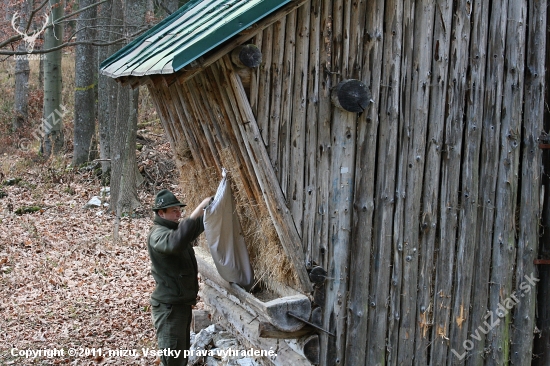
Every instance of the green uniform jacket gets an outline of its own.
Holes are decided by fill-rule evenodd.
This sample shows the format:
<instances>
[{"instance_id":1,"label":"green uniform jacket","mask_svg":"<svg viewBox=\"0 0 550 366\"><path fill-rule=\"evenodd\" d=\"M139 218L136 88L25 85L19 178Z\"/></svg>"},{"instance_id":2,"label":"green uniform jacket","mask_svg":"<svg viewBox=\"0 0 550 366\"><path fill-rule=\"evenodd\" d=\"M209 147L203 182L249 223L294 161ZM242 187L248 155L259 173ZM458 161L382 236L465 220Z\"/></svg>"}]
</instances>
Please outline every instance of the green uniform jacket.
<instances>
[{"instance_id":1,"label":"green uniform jacket","mask_svg":"<svg viewBox=\"0 0 550 366\"><path fill-rule=\"evenodd\" d=\"M156 287L151 296L151 304L160 303L178 305L194 305L198 294L197 265L192 243L204 230L203 220L202 216L196 219L186 219L178 224L155 215L154 224L148 236L148 250L151 261L151 271L156 283Z\"/></svg>"}]
</instances>

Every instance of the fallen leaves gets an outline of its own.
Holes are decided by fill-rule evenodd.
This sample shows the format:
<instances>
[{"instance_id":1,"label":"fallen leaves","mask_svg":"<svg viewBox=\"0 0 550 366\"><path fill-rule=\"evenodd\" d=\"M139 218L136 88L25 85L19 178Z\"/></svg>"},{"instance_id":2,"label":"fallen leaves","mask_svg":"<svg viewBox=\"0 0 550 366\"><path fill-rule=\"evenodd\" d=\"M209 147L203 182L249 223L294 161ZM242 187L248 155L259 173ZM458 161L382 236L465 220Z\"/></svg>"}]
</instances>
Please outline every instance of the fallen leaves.
<instances>
[{"instance_id":1,"label":"fallen leaves","mask_svg":"<svg viewBox=\"0 0 550 366\"><path fill-rule=\"evenodd\" d=\"M3 364L26 365L66 364L77 365L115 364L120 365L150 365L152 360L141 355L129 358L90 355L82 358L74 357L28 359L10 355L10 349L31 350L54 348L63 349L78 347L112 349L125 349L156 348L156 340L149 310L149 297L154 287L145 240L151 224L151 218L147 216L132 219L123 218L120 230L121 241L114 243L112 239L113 217L107 213L97 215L101 208L86 210L81 209L90 194L99 193L100 183L85 177L71 181L75 192L65 192L63 186L50 183L47 189L37 180L23 187L16 184L4 187L8 197L1 199L0 262L0 343L0 359ZM19 207L26 205L37 205L48 209L18 216L8 210L8 205ZM152 196L146 192L140 192L144 203L152 202ZM23 176L22 182L33 178Z\"/></svg>"}]
</instances>

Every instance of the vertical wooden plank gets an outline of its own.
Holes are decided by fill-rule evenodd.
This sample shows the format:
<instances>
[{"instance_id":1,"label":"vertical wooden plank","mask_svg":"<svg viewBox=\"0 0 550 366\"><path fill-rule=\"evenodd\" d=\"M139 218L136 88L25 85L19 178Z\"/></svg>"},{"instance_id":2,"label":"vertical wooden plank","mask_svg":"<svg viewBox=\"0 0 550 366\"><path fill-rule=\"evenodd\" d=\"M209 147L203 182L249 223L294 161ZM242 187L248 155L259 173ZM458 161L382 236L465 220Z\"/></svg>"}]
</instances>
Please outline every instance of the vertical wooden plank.
<instances>
[{"instance_id":1,"label":"vertical wooden plank","mask_svg":"<svg viewBox=\"0 0 550 366\"><path fill-rule=\"evenodd\" d=\"M311 0L310 28L309 61L307 75L307 95L305 136L305 161L306 159L305 172L304 215L302 241L303 245L306 246L306 261L310 263L314 262L318 264L318 248L314 248L317 235L315 231L315 220L317 201L317 136L320 72L320 64L321 30L320 26L321 8L321 0Z\"/></svg>"},{"instance_id":2,"label":"vertical wooden plank","mask_svg":"<svg viewBox=\"0 0 550 366\"><path fill-rule=\"evenodd\" d=\"M181 126L178 121L178 115L176 111L175 102L170 94L169 87L163 78L161 83L160 81L157 86L156 94L159 99L159 102L162 106L166 120L165 123L165 129L168 133L172 149L176 157L181 157L181 148L188 144L182 140L185 138Z\"/></svg>"},{"instance_id":3,"label":"vertical wooden plank","mask_svg":"<svg viewBox=\"0 0 550 366\"><path fill-rule=\"evenodd\" d=\"M270 26L263 31L262 42L262 63L256 72L258 73L258 105L256 114L258 122L262 131L262 137L265 145L269 145L269 126L270 118L269 114L270 108L271 90L271 72L273 52L273 26Z\"/></svg>"},{"instance_id":4,"label":"vertical wooden plank","mask_svg":"<svg viewBox=\"0 0 550 366\"><path fill-rule=\"evenodd\" d=\"M533 286L529 292L522 288L522 283L527 283L525 276L534 277L539 277L533 261L537 257L539 238L541 178L542 155L537 145L538 136L543 127L545 84L544 72L545 68L546 38L547 15L547 1L538 1L530 0L529 4L527 45L525 75L525 89L524 94L525 106L523 123L521 175L521 184L519 229L515 288L520 290L523 296L515 308L512 329L511 363L515 365L530 365L532 356L534 331L536 318L535 311L537 293Z\"/></svg>"},{"instance_id":5,"label":"vertical wooden plank","mask_svg":"<svg viewBox=\"0 0 550 366\"><path fill-rule=\"evenodd\" d=\"M315 222L316 241L314 243L311 255L313 260L324 268L327 268L328 262L327 256L328 228L328 218L329 220L328 207L329 181L328 176L331 151L330 128L330 123L332 112L332 107L330 97L330 92L332 84L330 71L332 67L332 0L321 0L321 35L320 68L319 103L318 113L317 134L318 138L317 145L317 169L316 173L317 177L317 211ZM321 335L321 343L328 338L324 335ZM326 352L326 345L321 347L322 352ZM321 357L322 360L327 357Z\"/></svg>"},{"instance_id":6,"label":"vertical wooden plank","mask_svg":"<svg viewBox=\"0 0 550 366\"><path fill-rule=\"evenodd\" d=\"M377 41L381 43L382 39L382 29L377 29L377 25L367 24L373 20L365 18L366 4L366 0L356 0L358 1L345 2L345 11L346 19L344 23L344 37L349 38L349 42L346 43L348 50L343 53L348 55L347 66L347 70L344 70L343 76L348 79L361 79L365 72L370 73L371 70L362 67L370 65L363 63L365 55L369 56L367 51L368 47ZM377 10L382 12L381 14L368 14L373 17L383 17L383 7ZM365 80L367 85L371 85L368 76ZM372 8L377 8L373 4ZM370 66L374 66L372 63Z\"/></svg>"},{"instance_id":7,"label":"vertical wooden plank","mask_svg":"<svg viewBox=\"0 0 550 366\"><path fill-rule=\"evenodd\" d=\"M441 165L441 181L439 209L440 222L439 237L437 241L439 245L439 252L437 257L434 292L434 300L431 357L430 362L437 364L444 364L449 358L449 338L451 323L451 308L453 292L453 282L455 266L455 254L457 228L459 208L460 174L462 151L462 133L464 122L464 96L466 89L466 80L468 65L469 25L470 20L468 10L469 3L465 2L454 5L457 12L453 14L453 8L446 8L442 17L446 22L440 25L439 32L452 36L445 41L434 45L434 52L441 52L436 57L441 56L439 67L448 76L444 76L444 89L433 92L443 94L443 99L435 98L441 102L432 106L446 112L440 116L444 119L440 123L445 125L445 131L442 159L436 163ZM453 321L463 322L460 312ZM457 271L456 275L462 279L465 274ZM442 76L436 75L438 82ZM441 3L440 10L445 7ZM452 32L445 32L450 28Z\"/></svg>"},{"instance_id":8,"label":"vertical wooden plank","mask_svg":"<svg viewBox=\"0 0 550 366\"><path fill-rule=\"evenodd\" d=\"M376 160L377 162L376 146L378 127L378 119L381 69L382 61L384 1L360 1L347 3L350 8L345 14L350 13L350 21L345 23L344 29L350 39L346 78L360 79L370 88L371 94L375 100L358 119L357 144L355 162L355 178L351 246L349 298L346 337L346 365L366 364L367 327L369 287L364 285L369 282L372 244Z\"/></svg>"},{"instance_id":9,"label":"vertical wooden plank","mask_svg":"<svg viewBox=\"0 0 550 366\"><path fill-rule=\"evenodd\" d=\"M332 49L331 47L332 59L331 68L326 71L330 71L333 86L336 86L340 80L346 77L343 73L343 68L347 66L348 59L343 60L343 50L345 41L343 33L344 11L344 0L336 0L332 2Z\"/></svg>"},{"instance_id":10,"label":"vertical wooden plank","mask_svg":"<svg viewBox=\"0 0 550 366\"><path fill-rule=\"evenodd\" d=\"M223 168L223 164L220 159L221 152L227 145L226 141L221 130L217 126L214 122L217 118L216 109L220 110L214 101L212 90L208 90L205 82L204 74L200 73L188 82L194 86L194 99L197 106L198 110L202 111L202 120L201 125L206 135L211 137L213 149L212 153L217 160L219 160L219 171L221 175L221 168Z\"/></svg>"},{"instance_id":11,"label":"vertical wooden plank","mask_svg":"<svg viewBox=\"0 0 550 366\"><path fill-rule=\"evenodd\" d=\"M261 64L260 67L255 68L251 69L251 75L250 92L249 99L252 110L257 119L258 118L259 100L260 74L261 76ZM251 43L257 46L260 51L263 47L263 32L258 32L254 38L252 39ZM262 132L267 126L268 120L262 120L259 125ZM264 57L262 54L262 58Z\"/></svg>"},{"instance_id":12,"label":"vertical wooden plank","mask_svg":"<svg viewBox=\"0 0 550 366\"><path fill-rule=\"evenodd\" d=\"M173 135L174 140L176 144L175 149L176 156L181 156L180 150L183 145L187 145L183 141L185 138L181 124L179 122L179 114L177 113L177 109L176 104L180 104L178 98L174 98L170 90L172 87L164 83L162 91L164 98L165 107L168 112L170 116L170 125Z\"/></svg>"},{"instance_id":13,"label":"vertical wooden plank","mask_svg":"<svg viewBox=\"0 0 550 366\"><path fill-rule=\"evenodd\" d=\"M439 269L434 277L436 267L434 257L437 244L441 241L436 239L439 227L440 212L439 208L441 177L441 168L442 150L445 151L443 133L447 116L447 102L448 75L450 40L451 33L455 31L453 27L451 16L452 5L445 1L437 1L432 50L433 60L431 76L431 85L432 92L430 102L428 140L426 150L426 163L424 171L424 184L422 196L422 211L420 219L420 236L418 286L418 298L416 311L417 323L415 333L415 353L420 363L428 362L429 344L432 343L432 364L442 364L441 358L446 358L446 353L441 349L442 345L434 346L448 336L446 328L448 324L447 316L435 317L444 309L438 309L436 303L440 298L434 299L434 285L433 280L436 276L435 286L440 292L443 284L441 278L452 278L453 271L446 273ZM448 261L453 264L453 257L448 258L438 255L436 256L440 268ZM432 333L433 325L442 332ZM439 244L440 250L444 250L443 245Z\"/></svg>"},{"instance_id":14,"label":"vertical wooden plank","mask_svg":"<svg viewBox=\"0 0 550 366\"><path fill-rule=\"evenodd\" d=\"M473 253L475 249L477 234L472 228L475 224L477 213L477 193L479 182L479 164L478 160L480 135L479 130L476 126L478 118L474 113L481 108L482 102L479 98L475 107L470 104L473 96L479 95L479 91L474 89L473 83L479 83L479 43L486 42L485 34L479 35L474 28L474 37L470 42L472 12L478 9L472 9L470 1L462 1L456 5L455 21L453 27L453 42L451 52L450 98L452 107L450 111L449 121L452 125L455 118L466 127L461 135L463 139L463 151L461 179L461 195L458 210L459 220L457 236L454 292L452 302L452 309L448 358L448 364L464 363L465 351L462 347L468 336L468 322L469 318L474 259ZM469 66L472 75L468 81L467 74ZM457 133L457 125L452 133Z\"/></svg>"},{"instance_id":15,"label":"vertical wooden plank","mask_svg":"<svg viewBox=\"0 0 550 366\"><path fill-rule=\"evenodd\" d=\"M305 181L305 170L306 158L305 154L306 120L307 83L308 69L310 18L310 6L307 4L297 9L297 19L296 23L297 27L295 55L296 61L294 69L294 88L292 106L292 114L289 120L291 124L291 129L289 139L289 153L290 157L289 166L289 183L287 200L299 234L303 237L303 221Z\"/></svg>"},{"instance_id":16,"label":"vertical wooden plank","mask_svg":"<svg viewBox=\"0 0 550 366\"><path fill-rule=\"evenodd\" d=\"M271 93L269 132L269 140L268 151L273 168L278 177L280 172L279 155L279 129L281 118L281 98L283 78L283 71L282 66L284 62L284 51L286 23L286 17L281 19L274 24L273 37L273 53L271 69L272 74Z\"/></svg>"},{"instance_id":17,"label":"vertical wooden plank","mask_svg":"<svg viewBox=\"0 0 550 366\"><path fill-rule=\"evenodd\" d=\"M328 182L329 193L328 208L329 216L328 239L328 276L332 279L326 282L326 292L324 314L324 326L337 335L328 339L327 346L327 357L326 361L328 365L336 365L345 362L345 334L349 254L349 246L351 230L351 204L353 199L354 161L356 130L356 115L336 108L332 111L332 119L330 123L331 158L329 163ZM345 15L350 10L344 7L345 1L337 0L333 2L332 67L332 84L336 85L339 80L345 78L343 71L347 71L348 55L343 53L345 48L349 52L349 47L343 45L349 42L349 38L344 36L344 20L350 17Z\"/></svg>"},{"instance_id":18,"label":"vertical wooden plank","mask_svg":"<svg viewBox=\"0 0 550 366\"><path fill-rule=\"evenodd\" d=\"M415 356L414 345L416 325L416 316L419 254L419 224L425 156L426 142L429 113L429 105L432 63L432 48L435 6L435 0L417 2L414 6L414 25L412 67L410 78L411 87L410 94L405 98L410 98L410 120L405 120L406 132L408 139L408 150L406 160L406 166L401 166L407 170L406 177L406 186L402 188L405 195L403 223L403 240L401 248L400 258L394 258L394 261L401 260L402 272L402 289L398 354L398 363L405 364Z\"/></svg>"},{"instance_id":19,"label":"vertical wooden plank","mask_svg":"<svg viewBox=\"0 0 550 366\"><path fill-rule=\"evenodd\" d=\"M333 30L332 13L332 0L323 0L321 6L321 39L320 68L323 72L320 77L319 119L317 127L318 140L317 161L317 213L315 217L315 230L317 234L312 253L312 259L318 263L324 268L328 270L329 262L329 222L331 214L329 210L329 172L332 153L331 130L332 107L330 95L332 84L332 48L333 44L332 37ZM333 347L329 348L329 336L321 333L320 338L321 358L321 366L333 366L334 355ZM327 309L326 304L323 304L323 326L330 325L330 313ZM325 284L323 291L327 285Z\"/></svg>"},{"instance_id":20,"label":"vertical wooden plank","mask_svg":"<svg viewBox=\"0 0 550 366\"><path fill-rule=\"evenodd\" d=\"M333 113L332 140L332 156L330 170L330 186L331 190L329 206L331 216L329 230L329 246L331 250L328 268L329 279L326 285L325 319L325 326L337 335L332 338L328 349L327 364L339 365L345 361L345 337L347 306L348 265L350 253L350 240L353 188L354 174L353 164L355 156L356 122L354 114L334 109Z\"/></svg>"},{"instance_id":21,"label":"vertical wooden plank","mask_svg":"<svg viewBox=\"0 0 550 366\"><path fill-rule=\"evenodd\" d=\"M487 364L501 365L509 363L510 353L512 314L513 304L518 301L510 300L512 289L516 251L517 210L518 180L521 134L521 124L522 118L526 28L527 14L527 0L508 1L507 24L505 50L504 78L501 119L499 162L496 196L496 214L494 228L492 266L490 290L490 308L501 320L500 325L491 331L490 336L492 351L492 357Z\"/></svg>"},{"instance_id":22,"label":"vertical wooden plank","mask_svg":"<svg viewBox=\"0 0 550 366\"><path fill-rule=\"evenodd\" d=\"M479 85L483 92L483 114L480 176L481 177L478 220L476 229L478 233L478 249L475 253L476 259L474 278L472 286L474 291L470 329L475 329L483 324L487 320L489 284L487 280L490 276L491 251L494 245L493 240L493 227L495 212L495 198L496 180L498 169L498 148L500 141L500 130L502 95L503 87L504 48L506 36L507 10L508 0L492 2L488 15L482 14L488 29L487 59L485 81ZM467 360L468 365L483 365L486 361L486 336L483 332L479 332L480 340L476 340L470 356Z\"/></svg>"},{"instance_id":23,"label":"vertical wooden plank","mask_svg":"<svg viewBox=\"0 0 550 366\"><path fill-rule=\"evenodd\" d=\"M397 146L397 172L395 196L395 210L393 218L392 243L393 254L392 263L392 287L390 291L390 297L392 313L391 321L394 321L393 329L394 335L392 339L398 338L392 345L393 365L407 365L413 355L412 344L408 353L402 351L400 347L403 342L411 342L415 335L410 332L415 327L410 317L405 318L406 323L403 324L402 316L404 311L401 303L403 299L403 287L411 285L405 282L403 266L404 256L403 250L404 244L404 229L407 176L409 168L407 158L411 138L410 131L412 110L411 105L411 100L413 65L413 51L415 39L415 9L416 5L414 0L405 0L403 4L403 29L402 57L399 94L400 116L396 142ZM380 239L376 239L376 241L385 239L380 234ZM382 224L375 222L375 228ZM408 331L401 331L405 325Z\"/></svg>"},{"instance_id":24,"label":"vertical wooden plank","mask_svg":"<svg viewBox=\"0 0 550 366\"><path fill-rule=\"evenodd\" d=\"M291 134L293 119L293 94L294 76L296 53L296 23L297 11L293 11L286 16L286 25L284 55L284 59L282 73L281 110L281 115L278 136L279 149L278 154L278 159L279 172L278 176L280 185L288 206L290 206L291 199L289 186L290 164L290 156Z\"/></svg>"},{"instance_id":25,"label":"vertical wooden plank","mask_svg":"<svg viewBox=\"0 0 550 366\"><path fill-rule=\"evenodd\" d=\"M398 143L398 135L400 120L400 82L403 28L403 1L399 0L386 1L384 23L385 23L384 36L382 79L379 96L380 100L379 114L380 118L377 160L377 172L384 172L377 175L376 181L375 212L373 249L379 252L384 251L381 257L386 257L385 261L387 265L378 263L377 272L384 271L384 276L378 277L373 273L370 282L389 281L389 283L380 285L389 289L389 305L387 319L388 324L387 337L387 364L393 364L397 362L401 290L401 267L399 261L395 262L391 269L391 274L389 268L392 252L398 253L400 242L402 238L402 230L393 235L393 218L396 200L396 191L397 159L398 149L403 147ZM373 99L377 96L373 94Z\"/></svg>"},{"instance_id":26,"label":"vertical wooden plank","mask_svg":"<svg viewBox=\"0 0 550 366\"><path fill-rule=\"evenodd\" d=\"M467 353L463 346L467 337L483 324L483 309L478 307L476 316L471 305L477 296L477 287L473 286L477 272L488 265L479 261L488 256L475 256L482 251L490 253L490 246L480 240L480 233L472 228L477 228L478 215L480 211L479 206L484 204L480 201L479 188L481 183L480 166L481 136L483 119L485 68L487 57L487 47L488 1L473 1L471 15L471 35L469 65L470 75L467 81L468 92L465 97L466 107L464 137L463 160L461 184L462 202L460 207L458 235L457 264L457 278L453 309L454 314L452 318L455 322L451 330L450 359L453 364L462 364L467 361ZM483 352L484 342L476 342L477 352ZM464 276L462 281L458 280L458 276Z\"/></svg>"},{"instance_id":27,"label":"vertical wooden plank","mask_svg":"<svg viewBox=\"0 0 550 366\"><path fill-rule=\"evenodd\" d=\"M365 363L366 355L368 307L368 283L370 275L370 255L372 239L372 215L374 208L373 196L376 147L376 129L378 125L377 108L371 104L371 109L357 119L357 138L355 168L355 186L353 190L353 203L350 250L353 254L350 259L349 300L347 312L346 344L346 365L361 365ZM377 50L378 42L371 40L363 43L363 36L365 32L375 32L378 24L371 22L365 26L365 14L367 6L365 1L346 2L344 29L344 37L349 37L347 69L343 72L343 79L360 79L364 70L364 79L368 79L371 72L376 75L377 69L368 70L371 62L369 50ZM374 18L383 16L383 6L381 13L370 13ZM366 85L370 85L370 80L364 80ZM379 53L373 52L373 57L377 57ZM367 57L363 65L364 53ZM372 114L376 117L372 123Z\"/></svg>"}]
</instances>

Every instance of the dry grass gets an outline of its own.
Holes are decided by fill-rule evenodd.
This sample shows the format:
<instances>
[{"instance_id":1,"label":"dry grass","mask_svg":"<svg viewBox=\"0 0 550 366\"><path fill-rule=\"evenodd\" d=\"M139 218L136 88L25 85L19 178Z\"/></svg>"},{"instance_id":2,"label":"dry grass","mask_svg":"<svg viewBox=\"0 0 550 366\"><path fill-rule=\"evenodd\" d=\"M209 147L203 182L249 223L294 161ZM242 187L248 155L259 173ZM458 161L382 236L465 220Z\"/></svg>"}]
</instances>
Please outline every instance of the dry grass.
<instances>
[{"instance_id":1,"label":"dry grass","mask_svg":"<svg viewBox=\"0 0 550 366\"><path fill-rule=\"evenodd\" d=\"M236 205L237 214L241 224L245 241L255 274L256 282L260 287L270 289L270 283L273 279L280 283L295 287L297 280L291 264L284 252L272 221L264 201L255 202L250 198L232 153L229 149L224 149L220 155L220 160L228 172ZM194 207L200 203L203 198L214 194L221 179L221 175L214 166L203 170L192 159L188 158L182 161L181 174L181 181L182 189L185 193L185 198L190 206ZM203 247L208 248L204 238L200 243Z\"/></svg>"}]
</instances>

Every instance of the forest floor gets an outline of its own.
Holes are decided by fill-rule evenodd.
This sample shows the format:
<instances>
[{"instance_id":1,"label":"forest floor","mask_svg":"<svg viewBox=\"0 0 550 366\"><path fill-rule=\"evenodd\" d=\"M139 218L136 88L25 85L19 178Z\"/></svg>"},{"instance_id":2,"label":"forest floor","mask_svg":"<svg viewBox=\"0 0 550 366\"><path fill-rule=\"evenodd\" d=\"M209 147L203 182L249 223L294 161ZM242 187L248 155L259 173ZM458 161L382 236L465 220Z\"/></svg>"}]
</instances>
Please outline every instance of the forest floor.
<instances>
[{"instance_id":1,"label":"forest floor","mask_svg":"<svg viewBox=\"0 0 550 366\"><path fill-rule=\"evenodd\" d=\"M170 146L159 133L144 130L139 132L143 146L137 153L139 167L146 180L137 190L142 204L131 217L121 218L119 241L113 239L114 217L106 207L83 208L92 196L99 196L103 187L96 170L84 168L74 169L70 167L70 155L43 161L35 153L13 150L0 154L0 298L0 365L51 365L60 364L83 365L111 364L124 365L153 365L157 356L146 356L144 350L157 350L149 306L149 297L154 285L145 241L153 218L150 209L154 193L165 187L181 194L177 185L177 170L171 158ZM49 358L47 353L58 349L58 355ZM133 354L121 356L127 350Z\"/></svg>"},{"instance_id":2,"label":"forest floor","mask_svg":"<svg viewBox=\"0 0 550 366\"><path fill-rule=\"evenodd\" d=\"M69 112L63 116L63 130L65 137L64 155L45 160L39 153L39 141L32 136L41 123L43 95L38 79L38 61L32 61L29 83L29 124L14 134L12 130L15 64L8 59L0 60L0 188L0 365L158 365L157 356L149 353L158 349L150 311L149 298L154 286L145 241L153 219L151 207L155 193L164 188L170 189L191 208L197 205L181 186L179 171L148 92L143 87L139 94L137 163L144 181L138 188L140 205L132 215L121 218L118 241L114 239L115 218L107 206L83 208L92 197L100 196L104 188L98 162L79 168L71 167L74 108L74 55L68 51L63 54L63 104ZM200 301L196 307L203 308Z\"/></svg>"}]
</instances>

